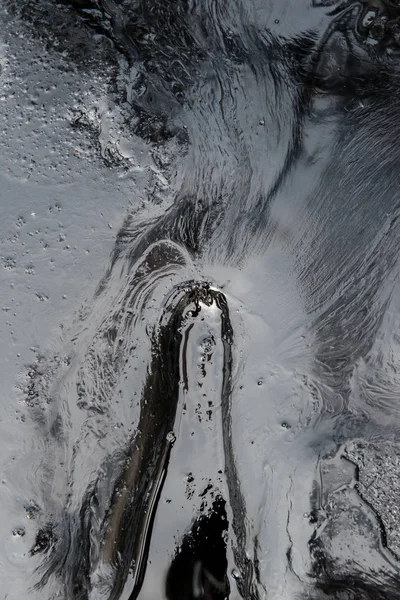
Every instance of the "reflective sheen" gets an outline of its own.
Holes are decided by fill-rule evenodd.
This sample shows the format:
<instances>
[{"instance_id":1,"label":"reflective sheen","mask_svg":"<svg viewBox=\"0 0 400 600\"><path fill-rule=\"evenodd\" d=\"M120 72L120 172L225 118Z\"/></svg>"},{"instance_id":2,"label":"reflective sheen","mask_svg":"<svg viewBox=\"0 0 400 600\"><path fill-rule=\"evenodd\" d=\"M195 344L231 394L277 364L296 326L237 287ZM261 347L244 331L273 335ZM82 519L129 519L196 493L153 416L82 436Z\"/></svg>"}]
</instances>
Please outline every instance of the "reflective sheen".
<instances>
[{"instance_id":1,"label":"reflective sheen","mask_svg":"<svg viewBox=\"0 0 400 600\"><path fill-rule=\"evenodd\" d=\"M92 111L87 97L68 114L70 130L93 142L84 156L95 156L122 179L132 178L132 198L103 278L64 333L60 353L43 348L23 381L26 419L35 424L32 448L38 468L26 477L35 481L36 533L28 552L38 567L30 577L31 590L42 598L73 600L195 600L400 599L399 466L400 330L398 286L400 135L400 4L394 0L224 0L78 0L67 2L3 0L10 36L23 27L53 54L61 53L83 80L109 68L108 107ZM15 537L25 536L14 522Z\"/></svg>"}]
</instances>

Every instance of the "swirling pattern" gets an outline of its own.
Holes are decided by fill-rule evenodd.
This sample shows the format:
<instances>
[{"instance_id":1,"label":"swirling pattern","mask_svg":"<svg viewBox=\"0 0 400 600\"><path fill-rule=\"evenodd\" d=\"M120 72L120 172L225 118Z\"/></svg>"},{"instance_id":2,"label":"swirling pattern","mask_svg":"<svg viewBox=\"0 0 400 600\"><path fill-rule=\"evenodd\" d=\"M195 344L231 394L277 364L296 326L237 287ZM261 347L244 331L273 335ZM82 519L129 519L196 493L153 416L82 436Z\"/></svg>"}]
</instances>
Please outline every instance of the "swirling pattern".
<instances>
[{"instance_id":1,"label":"swirling pattern","mask_svg":"<svg viewBox=\"0 0 400 600\"><path fill-rule=\"evenodd\" d=\"M285 600L291 598L400 599L398 523L383 507L382 493L396 510L399 416L398 291L400 70L400 3L385 0L309 1L227 0L85 0L6 3L45 38L49 28L64 48L74 49L74 39L60 23L66 22L106 39L119 61L125 84L120 101L130 133L152 147L160 168L152 209L132 211L118 235L109 267L93 298L77 317L65 366L50 360L37 363L28 392L31 416L44 443L40 470L42 522L31 554L44 553L37 584L45 596L77 600L135 600L167 596L170 600L240 598ZM123 163L120 153L102 145L102 158L110 165ZM72 125L86 126L82 115L77 115ZM368 471L381 465L368 485ZM390 453L391 460L377 460L382 452ZM49 478L58 483L47 494ZM168 200L157 196L168 187ZM70 60L80 63L78 50Z\"/></svg>"}]
</instances>

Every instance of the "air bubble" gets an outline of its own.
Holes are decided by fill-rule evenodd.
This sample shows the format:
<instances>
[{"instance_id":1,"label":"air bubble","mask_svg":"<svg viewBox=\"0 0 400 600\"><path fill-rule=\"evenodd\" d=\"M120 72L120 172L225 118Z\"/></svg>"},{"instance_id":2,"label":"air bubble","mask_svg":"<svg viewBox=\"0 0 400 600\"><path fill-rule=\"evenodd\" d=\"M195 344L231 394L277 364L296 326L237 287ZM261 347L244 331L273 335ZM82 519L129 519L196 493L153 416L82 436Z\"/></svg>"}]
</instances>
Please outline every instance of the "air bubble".
<instances>
[{"instance_id":1,"label":"air bubble","mask_svg":"<svg viewBox=\"0 0 400 600\"><path fill-rule=\"evenodd\" d=\"M238 569L237 568L233 568L231 573L232 577L236 580L240 579L241 577L241 575Z\"/></svg>"},{"instance_id":2,"label":"air bubble","mask_svg":"<svg viewBox=\"0 0 400 600\"><path fill-rule=\"evenodd\" d=\"M176 440L176 436L175 436L174 432L170 431L167 435L166 438L168 442L172 445L173 445Z\"/></svg>"}]
</instances>

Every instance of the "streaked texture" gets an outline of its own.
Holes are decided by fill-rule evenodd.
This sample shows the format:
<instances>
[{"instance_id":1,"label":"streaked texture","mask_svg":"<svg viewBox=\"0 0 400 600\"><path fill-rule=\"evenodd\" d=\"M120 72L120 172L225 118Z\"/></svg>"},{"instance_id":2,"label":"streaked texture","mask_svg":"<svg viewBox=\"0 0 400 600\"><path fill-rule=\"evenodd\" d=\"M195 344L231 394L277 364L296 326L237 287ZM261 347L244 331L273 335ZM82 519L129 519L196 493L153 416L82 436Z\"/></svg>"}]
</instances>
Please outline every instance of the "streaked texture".
<instances>
[{"instance_id":1,"label":"streaked texture","mask_svg":"<svg viewBox=\"0 0 400 600\"><path fill-rule=\"evenodd\" d=\"M399 474L399 262L400 5L396 1L216 0L78 0L65 2L1 0L1 77L2 157L0 167L2 207L1 252L5 389L2 416L4 445L0 563L4 598L83 600L189 599L356 600L400 599Z\"/></svg>"}]
</instances>

